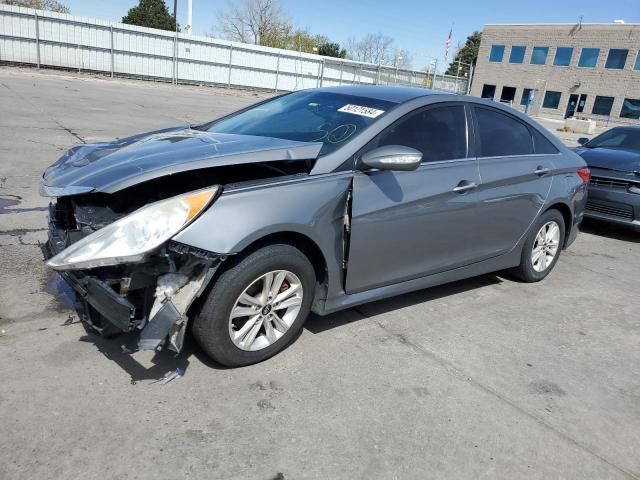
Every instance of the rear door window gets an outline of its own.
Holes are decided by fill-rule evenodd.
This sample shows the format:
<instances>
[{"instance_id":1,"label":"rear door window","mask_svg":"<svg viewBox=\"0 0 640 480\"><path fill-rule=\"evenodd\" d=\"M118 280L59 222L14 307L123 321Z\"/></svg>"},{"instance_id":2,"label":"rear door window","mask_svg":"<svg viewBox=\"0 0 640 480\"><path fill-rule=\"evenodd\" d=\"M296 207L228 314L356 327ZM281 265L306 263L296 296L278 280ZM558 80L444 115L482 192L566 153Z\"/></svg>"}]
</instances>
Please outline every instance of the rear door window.
<instances>
[{"instance_id":1,"label":"rear door window","mask_svg":"<svg viewBox=\"0 0 640 480\"><path fill-rule=\"evenodd\" d=\"M384 131L374 142L375 146L400 145L417 149L423 154L422 163L466 158L467 154L467 131L465 110L463 105L450 105L429 108L409 114Z\"/></svg>"},{"instance_id":2,"label":"rear door window","mask_svg":"<svg viewBox=\"0 0 640 480\"><path fill-rule=\"evenodd\" d=\"M477 137L479 153L479 157L509 156L534 154L534 147L531 132L527 126L514 118L508 115L493 109L484 107L474 107L477 124Z\"/></svg>"}]
</instances>

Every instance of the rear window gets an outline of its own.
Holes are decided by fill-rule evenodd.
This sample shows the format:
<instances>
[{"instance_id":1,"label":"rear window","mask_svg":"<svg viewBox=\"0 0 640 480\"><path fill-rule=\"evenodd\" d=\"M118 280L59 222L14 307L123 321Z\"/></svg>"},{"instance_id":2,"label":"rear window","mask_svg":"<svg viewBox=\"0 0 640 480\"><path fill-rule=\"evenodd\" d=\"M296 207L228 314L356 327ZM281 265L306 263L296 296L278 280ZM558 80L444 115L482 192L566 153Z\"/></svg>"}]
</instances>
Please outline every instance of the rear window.
<instances>
[{"instance_id":1,"label":"rear window","mask_svg":"<svg viewBox=\"0 0 640 480\"><path fill-rule=\"evenodd\" d=\"M211 132L271 137L306 142L322 142L321 156L330 153L350 141L358 134L367 128L394 107L395 103L378 99L319 91L301 91L279 97L201 127Z\"/></svg>"}]
</instances>

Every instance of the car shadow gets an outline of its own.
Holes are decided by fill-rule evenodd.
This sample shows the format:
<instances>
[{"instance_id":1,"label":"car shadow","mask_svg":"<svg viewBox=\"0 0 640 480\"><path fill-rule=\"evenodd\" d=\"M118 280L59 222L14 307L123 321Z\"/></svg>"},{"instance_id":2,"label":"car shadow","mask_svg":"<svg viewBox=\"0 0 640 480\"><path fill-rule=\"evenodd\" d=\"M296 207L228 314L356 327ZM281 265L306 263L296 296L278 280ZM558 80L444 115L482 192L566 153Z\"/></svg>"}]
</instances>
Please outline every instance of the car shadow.
<instances>
[{"instance_id":1,"label":"car shadow","mask_svg":"<svg viewBox=\"0 0 640 480\"><path fill-rule=\"evenodd\" d=\"M152 367L145 366L136 360L135 355L123 351L123 345L130 344L135 338L135 333L128 333L110 337L105 337L89 332L83 336L78 341L93 343L101 354L115 363L130 376L132 384L142 381L158 381L163 379L167 373L173 372L179 369L186 373L190 363L190 359L194 357L210 368L223 370L227 368L210 359L201 349L190 335L186 335L182 351L178 354L165 348L155 351L151 361Z\"/></svg>"},{"instance_id":2,"label":"car shadow","mask_svg":"<svg viewBox=\"0 0 640 480\"><path fill-rule=\"evenodd\" d=\"M618 240L636 243L640 243L640 232L637 232L629 228L611 223L594 219L587 219L585 218L581 224L580 231L586 233L598 236L612 238Z\"/></svg>"},{"instance_id":3,"label":"car shadow","mask_svg":"<svg viewBox=\"0 0 640 480\"><path fill-rule=\"evenodd\" d=\"M503 283L502 274L493 273L438 286L424 289L357 306L350 309L325 316L311 315L305 324L305 329L311 333L316 334L369 318L370 316L383 314L393 311L473 290L483 287Z\"/></svg>"},{"instance_id":4,"label":"car shadow","mask_svg":"<svg viewBox=\"0 0 640 480\"><path fill-rule=\"evenodd\" d=\"M79 341L93 343L99 352L129 375L132 384L144 381L158 381L164 378L166 374L180 368L185 375L193 357L208 367L217 370L225 370L229 368L212 360L201 348L190 333L186 335L182 351L178 354L167 349L156 350L151 360L151 367L142 364L131 354L124 351L123 346L133 344L136 333L125 333L110 337L101 336L86 328L86 334L80 337ZM317 334L374 316L488 286L502 283L501 274L494 273L429 288L372 302L322 317L312 314L305 323L304 329L313 334ZM81 309L75 310L80 317L83 313ZM302 331L296 335L295 341Z\"/></svg>"}]
</instances>

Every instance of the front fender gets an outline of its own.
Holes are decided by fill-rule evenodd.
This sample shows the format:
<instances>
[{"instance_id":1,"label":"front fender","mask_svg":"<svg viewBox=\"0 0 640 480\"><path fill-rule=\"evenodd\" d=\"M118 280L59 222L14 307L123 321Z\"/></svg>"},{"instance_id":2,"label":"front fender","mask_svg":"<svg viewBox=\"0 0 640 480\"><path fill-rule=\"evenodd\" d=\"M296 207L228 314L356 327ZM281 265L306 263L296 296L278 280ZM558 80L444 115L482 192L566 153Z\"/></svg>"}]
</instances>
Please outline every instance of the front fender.
<instances>
[{"instance_id":1,"label":"front fender","mask_svg":"<svg viewBox=\"0 0 640 480\"><path fill-rule=\"evenodd\" d=\"M342 235L344 207L352 177L351 171L338 173L305 177L301 179L285 180L264 185L241 188L224 191L214 204L195 221L173 239L178 242L219 254L237 254L254 242L270 234L286 232L295 232L306 236L316 243L324 255L329 276L329 289L340 284L340 266L342 258Z\"/></svg>"}]
</instances>

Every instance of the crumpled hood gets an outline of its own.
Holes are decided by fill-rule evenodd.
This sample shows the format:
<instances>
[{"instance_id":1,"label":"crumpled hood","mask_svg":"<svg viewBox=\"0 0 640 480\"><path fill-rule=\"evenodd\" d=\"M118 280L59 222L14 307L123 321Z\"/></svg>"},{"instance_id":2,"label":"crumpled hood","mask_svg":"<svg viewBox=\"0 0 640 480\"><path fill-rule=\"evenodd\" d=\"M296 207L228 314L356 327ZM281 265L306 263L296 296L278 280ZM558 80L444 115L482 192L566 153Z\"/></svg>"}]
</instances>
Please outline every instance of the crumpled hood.
<instances>
[{"instance_id":1,"label":"crumpled hood","mask_svg":"<svg viewBox=\"0 0 640 480\"><path fill-rule=\"evenodd\" d=\"M605 147L589 148L580 147L575 149L575 152L579 154L586 162L589 167L618 170L631 173L636 172L640 172L640 153L617 149L603 148Z\"/></svg>"},{"instance_id":2,"label":"crumpled hood","mask_svg":"<svg viewBox=\"0 0 640 480\"><path fill-rule=\"evenodd\" d=\"M148 180L190 170L235 164L290 160L316 159L323 143L310 143L267 137L215 133L197 130L186 125L147 133L109 142L80 145L71 148L55 163L47 168L43 176L43 189L45 195L55 192L55 197L76 193L93 191L111 193Z\"/></svg>"}]
</instances>

